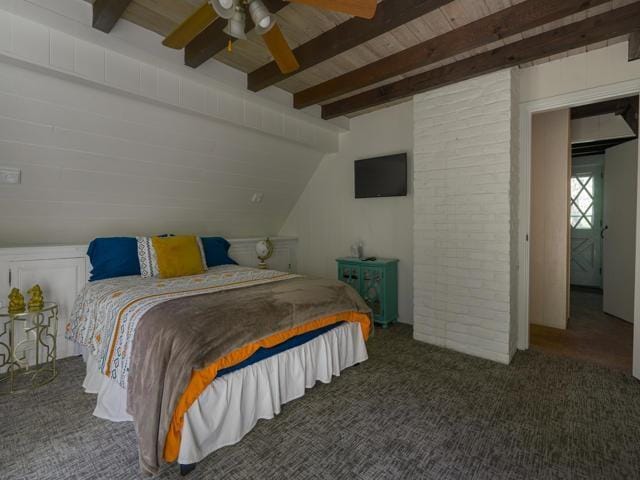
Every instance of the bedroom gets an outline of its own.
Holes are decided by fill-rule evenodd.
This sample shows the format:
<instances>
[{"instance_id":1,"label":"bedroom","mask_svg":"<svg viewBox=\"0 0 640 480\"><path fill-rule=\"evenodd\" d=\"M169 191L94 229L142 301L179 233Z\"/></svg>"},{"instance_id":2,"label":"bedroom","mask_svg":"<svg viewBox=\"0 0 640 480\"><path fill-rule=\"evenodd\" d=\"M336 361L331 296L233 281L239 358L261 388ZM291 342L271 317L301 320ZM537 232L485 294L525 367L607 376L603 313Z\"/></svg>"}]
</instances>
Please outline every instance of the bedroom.
<instances>
[{"instance_id":1,"label":"bedroom","mask_svg":"<svg viewBox=\"0 0 640 480\"><path fill-rule=\"evenodd\" d=\"M634 95L640 91L638 1L385 1L355 16L330 12L327 7L369 2L265 2L292 49L299 68L285 79L271 55L269 43L252 30L245 41L222 33L227 22L198 0L162 1L5 0L0 3L0 211L0 292L5 308L12 288L18 287L29 303L28 289L39 283L45 299L59 304L55 379L32 391L0 397L1 478L137 478L141 473L139 432L131 421L116 422L95 415L101 396L83 388L91 363L65 330L82 290L132 276L89 282L88 244L96 238L172 235L229 239L229 256L241 266L210 267L203 275L213 282L217 271L259 277L256 243L270 237L273 247L267 270L303 275L246 288L214 292L216 300L317 278L339 287L336 259L351 256L351 247L361 242L365 256L397 259L397 322L368 336L366 322L345 322L311 340L208 382L218 385L312 347L340 335L355 339L337 364L291 390L292 398L273 399L261 418L276 418L229 429L232 439L193 419L193 431L228 446L187 445L188 432L182 431L182 462L161 458L149 468L163 478L178 478L182 472L193 478L529 478L546 477L629 478L639 468L640 451L625 442L639 434L640 322L634 322L634 372L621 372L529 349L526 295L529 176L532 114ZM407 196L355 198L354 161L407 153ZM163 39L201 7L210 14L185 50L163 46ZM214 253L225 254L225 245L212 240ZM117 405L129 416L126 394ZM148 281L138 275L131 280L136 288ZM177 284L198 275L170 279ZM251 300L236 305L250 311ZM150 242L171 245L168 237Z\"/></svg>"}]
</instances>

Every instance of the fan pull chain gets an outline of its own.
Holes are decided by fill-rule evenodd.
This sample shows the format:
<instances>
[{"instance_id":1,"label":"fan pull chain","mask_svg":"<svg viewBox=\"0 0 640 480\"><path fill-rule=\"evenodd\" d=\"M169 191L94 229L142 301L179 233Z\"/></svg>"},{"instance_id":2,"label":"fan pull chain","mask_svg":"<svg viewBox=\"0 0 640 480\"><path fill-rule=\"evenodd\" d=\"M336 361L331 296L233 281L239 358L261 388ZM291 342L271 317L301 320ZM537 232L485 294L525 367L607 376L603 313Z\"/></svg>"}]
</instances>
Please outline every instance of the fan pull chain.
<instances>
[{"instance_id":1,"label":"fan pull chain","mask_svg":"<svg viewBox=\"0 0 640 480\"><path fill-rule=\"evenodd\" d=\"M227 51L230 53L232 53L233 48L233 44L232 40L228 40Z\"/></svg>"}]
</instances>

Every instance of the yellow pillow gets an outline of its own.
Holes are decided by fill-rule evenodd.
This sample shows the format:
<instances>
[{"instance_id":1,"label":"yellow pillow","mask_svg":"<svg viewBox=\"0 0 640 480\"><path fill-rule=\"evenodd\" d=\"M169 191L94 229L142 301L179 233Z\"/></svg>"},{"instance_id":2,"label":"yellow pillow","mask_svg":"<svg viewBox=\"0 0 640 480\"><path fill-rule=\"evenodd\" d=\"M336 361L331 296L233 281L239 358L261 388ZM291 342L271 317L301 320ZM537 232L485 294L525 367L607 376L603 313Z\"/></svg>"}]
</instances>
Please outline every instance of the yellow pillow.
<instances>
[{"instance_id":1,"label":"yellow pillow","mask_svg":"<svg viewBox=\"0 0 640 480\"><path fill-rule=\"evenodd\" d=\"M168 278L200 274L205 271L202 260L202 255L198 241L195 236L174 236L170 237L152 237L152 243L156 253L160 278Z\"/></svg>"}]
</instances>

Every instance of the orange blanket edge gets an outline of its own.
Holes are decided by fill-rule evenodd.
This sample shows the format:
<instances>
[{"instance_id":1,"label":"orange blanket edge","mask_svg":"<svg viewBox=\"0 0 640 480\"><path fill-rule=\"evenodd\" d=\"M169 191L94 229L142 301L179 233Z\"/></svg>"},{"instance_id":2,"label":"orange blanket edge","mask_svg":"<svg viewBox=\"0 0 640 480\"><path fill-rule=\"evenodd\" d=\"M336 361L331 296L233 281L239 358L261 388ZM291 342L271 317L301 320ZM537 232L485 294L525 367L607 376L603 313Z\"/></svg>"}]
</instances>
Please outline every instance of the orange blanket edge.
<instances>
[{"instance_id":1,"label":"orange blanket edge","mask_svg":"<svg viewBox=\"0 0 640 480\"><path fill-rule=\"evenodd\" d=\"M171 463L177 460L180 448L181 434L185 413L205 389L216 377L218 371L238 364L250 357L261 347L270 348L284 342L293 337L336 323L344 321L360 323L364 340L368 339L371 327L371 320L368 314L352 311L348 311L313 320L285 331L274 334L258 341L239 348L222 357L205 368L193 372L189 384L183 393L176 406L165 442L163 457L166 462Z\"/></svg>"}]
</instances>

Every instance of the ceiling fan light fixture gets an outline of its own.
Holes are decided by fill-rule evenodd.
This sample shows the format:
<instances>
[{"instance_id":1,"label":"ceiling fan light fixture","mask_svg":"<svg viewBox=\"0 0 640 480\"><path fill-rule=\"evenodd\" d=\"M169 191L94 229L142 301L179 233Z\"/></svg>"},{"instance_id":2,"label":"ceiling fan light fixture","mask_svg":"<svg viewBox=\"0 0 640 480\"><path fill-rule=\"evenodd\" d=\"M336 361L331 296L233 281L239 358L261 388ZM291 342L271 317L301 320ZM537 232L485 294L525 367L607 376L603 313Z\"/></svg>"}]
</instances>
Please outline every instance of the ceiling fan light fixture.
<instances>
[{"instance_id":1,"label":"ceiling fan light fixture","mask_svg":"<svg viewBox=\"0 0 640 480\"><path fill-rule=\"evenodd\" d=\"M248 7L249 13L255 25L263 28L267 28L271 23L271 15L269 11L265 6L261 0L249 0Z\"/></svg>"},{"instance_id":2,"label":"ceiling fan light fixture","mask_svg":"<svg viewBox=\"0 0 640 480\"><path fill-rule=\"evenodd\" d=\"M231 19L236 12L236 0L210 0L210 4L218 15L220 17L224 19Z\"/></svg>"},{"instance_id":3,"label":"ceiling fan light fixture","mask_svg":"<svg viewBox=\"0 0 640 480\"><path fill-rule=\"evenodd\" d=\"M226 34L237 39L246 39L245 31L246 19L245 13L241 7L237 7L232 17L228 19L227 26L222 30Z\"/></svg>"},{"instance_id":4,"label":"ceiling fan light fixture","mask_svg":"<svg viewBox=\"0 0 640 480\"><path fill-rule=\"evenodd\" d=\"M260 35L267 33L276 24L275 20L272 16L261 0L251 0L248 4L249 13L255 25L256 32Z\"/></svg>"}]
</instances>

